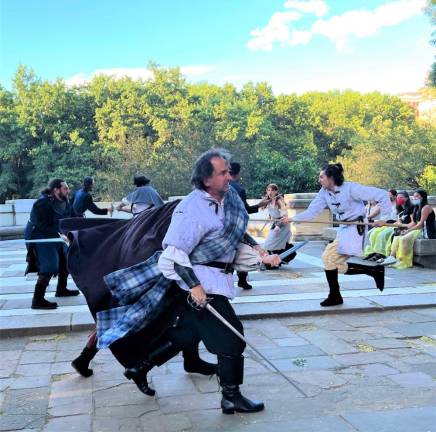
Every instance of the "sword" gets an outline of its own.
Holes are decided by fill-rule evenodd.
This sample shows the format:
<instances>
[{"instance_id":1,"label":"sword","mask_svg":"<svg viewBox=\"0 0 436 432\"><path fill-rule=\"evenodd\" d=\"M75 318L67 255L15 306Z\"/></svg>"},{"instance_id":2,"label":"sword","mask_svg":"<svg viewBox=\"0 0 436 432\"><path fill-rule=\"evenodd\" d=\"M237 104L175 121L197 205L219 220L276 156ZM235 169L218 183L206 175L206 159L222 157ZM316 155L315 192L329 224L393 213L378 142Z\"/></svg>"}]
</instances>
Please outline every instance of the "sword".
<instances>
[{"instance_id":1,"label":"sword","mask_svg":"<svg viewBox=\"0 0 436 432\"><path fill-rule=\"evenodd\" d=\"M305 241L300 242L284 252L282 252L279 256L282 261L293 253L295 252L310 242L307 240L303 240Z\"/></svg>"},{"instance_id":2,"label":"sword","mask_svg":"<svg viewBox=\"0 0 436 432\"><path fill-rule=\"evenodd\" d=\"M61 238L49 238L47 239L29 239L31 240L22 239L8 240L0 241L0 246L11 244L33 243L64 243L68 244L66 241Z\"/></svg>"},{"instance_id":3,"label":"sword","mask_svg":"<svg viewBox=\"0 0 436 432\"><path fill-rule=\"evenodd\" d=\"M212 306L207 302L204 307L218 319L238 337L243 341L258 355L266 362L279 374L297 390L301 394L305 397L309 396L306 394L291 380L282 372L271 362L260 352L249 342L248 342L244 336L237 330Z\"/></svg>"}]
</instances>

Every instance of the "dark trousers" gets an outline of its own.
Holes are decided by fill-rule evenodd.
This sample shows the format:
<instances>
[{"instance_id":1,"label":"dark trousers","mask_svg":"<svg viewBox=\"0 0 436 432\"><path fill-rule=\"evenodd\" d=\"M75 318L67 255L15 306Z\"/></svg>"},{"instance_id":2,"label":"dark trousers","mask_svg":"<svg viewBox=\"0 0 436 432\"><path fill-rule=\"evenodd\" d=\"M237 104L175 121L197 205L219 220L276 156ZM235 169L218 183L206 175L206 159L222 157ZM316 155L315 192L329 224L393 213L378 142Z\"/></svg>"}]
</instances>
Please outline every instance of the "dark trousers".
<instances>
[{"instance_id":1,"label":"dark trousers","mask_svg":"<svg viewBox=\"0 0 436 432\"><path fill-rule=\"evenodd\" d=\"M188 349L201 340L208 351L219 356L222 355L234 357L239 357L243 352L245 348L245 343L240 339L220 321L206 309L197 310L185 303L181 304L177 312L176 326L169 329L167 334L169 339L180 349ZM226 320L243 335L243 325L236 315L229 301L225 296L219 295L207 295L213 299L210 303Z\"/></svg>"}]
</instances>

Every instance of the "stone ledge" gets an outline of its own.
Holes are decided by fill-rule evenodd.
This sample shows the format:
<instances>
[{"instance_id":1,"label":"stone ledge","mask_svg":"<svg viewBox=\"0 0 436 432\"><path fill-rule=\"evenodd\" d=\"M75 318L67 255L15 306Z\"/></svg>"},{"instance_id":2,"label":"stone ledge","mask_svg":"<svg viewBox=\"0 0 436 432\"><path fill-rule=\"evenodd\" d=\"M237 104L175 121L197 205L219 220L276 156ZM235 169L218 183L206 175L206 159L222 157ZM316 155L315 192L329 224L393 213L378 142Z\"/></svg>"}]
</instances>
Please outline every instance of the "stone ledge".
<instances>
[{"instance_id":1,"label":"stone ledge","mask_svg":"<svg viewBox=\"0 0 436 432\"><path fill-rule=\"evenodd\" d=\"M358 312L362 313L379 312L390 310L430 308L436 308L434 300L428 298L421 303L413 302L407 305L405 301L397 304L385 302L385 305L380 304L367 297L357 298L348 297L345 305L328 308L320 308L319 303L320 299L297 301L268 302L245 304L233 304L234 308L238 316L243 320L247 320L288 317L315 316L337 314L349 314ZM26 320L28 325L18 325L0 329L0 339L24 336L28 336L43 335L62 332L63 333L86 331L91 331L95 329L95 323L91 316L88 320L83 317L78 324L70 323L71 324L48 323L45 325L35 318L35 326L31 325L33 320L28 318Z\"/></svg>"},{"instance_id":2,"label":"stone ledge","mask_svg":"<svg viewBox=\"0 0 436 432\"><path fill-rule=\"evenodd\" d=\"M24 238L24 232L25 226L7 226L5 227L0 227L0 240L20 239Z\"/></svg>"}]
</instances>

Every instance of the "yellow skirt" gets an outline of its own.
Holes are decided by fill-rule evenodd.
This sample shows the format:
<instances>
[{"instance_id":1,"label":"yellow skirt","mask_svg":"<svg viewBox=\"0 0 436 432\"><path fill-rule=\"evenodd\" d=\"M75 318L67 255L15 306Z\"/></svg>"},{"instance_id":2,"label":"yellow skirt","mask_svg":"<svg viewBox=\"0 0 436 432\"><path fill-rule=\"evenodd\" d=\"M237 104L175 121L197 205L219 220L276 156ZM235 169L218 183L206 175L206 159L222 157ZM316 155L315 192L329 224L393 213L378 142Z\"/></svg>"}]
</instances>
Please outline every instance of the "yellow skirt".
<instances>
[{"instance_id":1,"label":"yellow skirt","mask_svg":"<svg viewBox=\"0 0 436 432\"><path fill-rule=\"evenodd\" d=\"M409 268L413 266L413 246L415 241L421 234L423 230L414 230L402 236L396 236L393 241L391 250L394 254L398 262L393 266L398 269L402 269Z\"/></svg>"}]
</instances>

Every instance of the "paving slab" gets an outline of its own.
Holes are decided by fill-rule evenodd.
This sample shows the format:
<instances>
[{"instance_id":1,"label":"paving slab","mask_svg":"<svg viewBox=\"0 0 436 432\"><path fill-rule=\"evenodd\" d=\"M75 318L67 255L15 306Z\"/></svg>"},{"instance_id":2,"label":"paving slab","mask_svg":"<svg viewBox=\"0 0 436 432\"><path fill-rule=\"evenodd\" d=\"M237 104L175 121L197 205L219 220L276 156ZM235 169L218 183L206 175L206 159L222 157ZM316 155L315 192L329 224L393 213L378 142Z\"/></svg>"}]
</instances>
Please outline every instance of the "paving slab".
<instances>
[{"instance_id":1,"label":"paving slab","mask_svg":"<svg viewBox=\"0 0 436 432\"><path fill-rule=\"evenodd\" d=\"M411 408L373 412L367 412L345 413L342 417L360 432L393 432L391 431L400 432L420 431L425 432L436 432L436 405L427 407Z\"/></svg>"}]
</instances>

